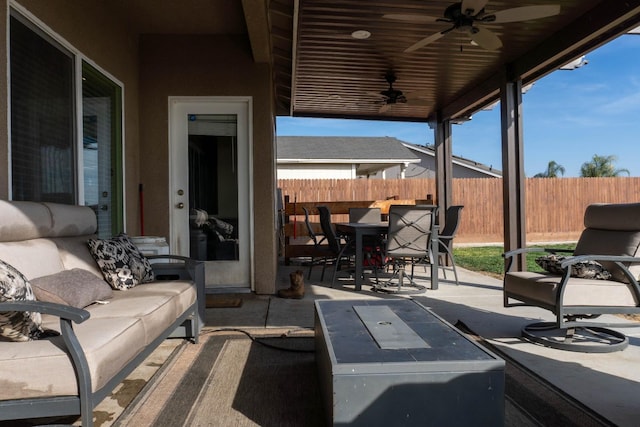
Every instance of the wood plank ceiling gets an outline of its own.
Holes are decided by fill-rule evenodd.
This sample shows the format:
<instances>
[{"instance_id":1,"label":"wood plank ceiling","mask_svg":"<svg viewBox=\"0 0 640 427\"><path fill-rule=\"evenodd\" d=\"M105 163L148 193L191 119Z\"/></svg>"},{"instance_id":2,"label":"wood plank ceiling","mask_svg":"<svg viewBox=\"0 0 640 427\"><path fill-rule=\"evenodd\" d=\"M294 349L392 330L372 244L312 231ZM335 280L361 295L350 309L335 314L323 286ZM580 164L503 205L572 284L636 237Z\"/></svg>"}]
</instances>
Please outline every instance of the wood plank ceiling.
<instances>
[{"instance_id":1,"label":"wood plank ceiling","mask_svg":"<svg viewBox=\"0 0 640 427\"><path fill-rule=\"evenodd\" d=\"M557 15L528 21L498 24L494 23L476 24L490 30L501 39L503 45L500 49L488 50L471 43L467 33L453 30L434 42L412 52L404 52L408 47L424 38L449 28L451 24L444 22L413 23L385 17L390 14L442 17L446 8L454 2L437 0L367 0L272 0L269 4L272 53L278 115L356 118L417 121L432 120L438 111L444 119L464 116L498 99L500 83L507 69L527 82L558 68L565 63L638 25L640 21L640 1L572 0L489 0L484 10L489 13L517 7L558 4L561 10ZM396 79L393 88L407 94L420 95L412 102L398 103L382 109L383 98L378 93L389 88L384 76L392 72ZM366 39L355 39L352 32L365 29L372 35Z\"/></svg>"}]
</instances>

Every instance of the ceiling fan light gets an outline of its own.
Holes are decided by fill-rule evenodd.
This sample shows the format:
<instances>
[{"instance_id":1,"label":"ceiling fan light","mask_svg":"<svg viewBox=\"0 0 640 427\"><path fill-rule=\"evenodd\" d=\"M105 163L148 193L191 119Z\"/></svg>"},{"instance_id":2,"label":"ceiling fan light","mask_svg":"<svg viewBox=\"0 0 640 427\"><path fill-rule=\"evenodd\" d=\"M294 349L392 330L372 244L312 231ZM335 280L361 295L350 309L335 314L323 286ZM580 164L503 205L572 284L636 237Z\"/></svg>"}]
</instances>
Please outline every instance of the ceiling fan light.
<instances>
[{"instance_id":1,"label":"ceiling fan light","mask_svg":"<svg viewBox=\"0 0 640 427\"><path fill-rule=\"evenodd\" d=\"M361 40L368 39L371 35L371 33L369 31L365 30L356 30L351 33L351 36L355 39Z\"/></svg>"}]
</instances>

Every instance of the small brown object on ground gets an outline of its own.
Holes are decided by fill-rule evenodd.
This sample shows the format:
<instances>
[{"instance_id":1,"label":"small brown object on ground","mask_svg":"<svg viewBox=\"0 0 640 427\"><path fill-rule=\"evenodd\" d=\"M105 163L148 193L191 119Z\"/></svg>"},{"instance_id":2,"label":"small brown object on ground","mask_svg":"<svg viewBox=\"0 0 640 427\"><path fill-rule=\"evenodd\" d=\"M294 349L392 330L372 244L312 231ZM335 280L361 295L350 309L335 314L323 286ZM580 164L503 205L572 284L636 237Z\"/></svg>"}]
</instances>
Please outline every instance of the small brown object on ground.
<instances>
[{"instance_id":1,"label":"small brown object on ground","mask_svg":"<svg viewBox=\"0 0 640 427\"><path fill-rule=\"evenodd\" d=\"M291 284L289 288L285 289L278 290L278 296L282 298L287 298L300 299L304 297L304 274L302 270L296 270L290 274L290 280Z\"/></svg>"}]
</instances>

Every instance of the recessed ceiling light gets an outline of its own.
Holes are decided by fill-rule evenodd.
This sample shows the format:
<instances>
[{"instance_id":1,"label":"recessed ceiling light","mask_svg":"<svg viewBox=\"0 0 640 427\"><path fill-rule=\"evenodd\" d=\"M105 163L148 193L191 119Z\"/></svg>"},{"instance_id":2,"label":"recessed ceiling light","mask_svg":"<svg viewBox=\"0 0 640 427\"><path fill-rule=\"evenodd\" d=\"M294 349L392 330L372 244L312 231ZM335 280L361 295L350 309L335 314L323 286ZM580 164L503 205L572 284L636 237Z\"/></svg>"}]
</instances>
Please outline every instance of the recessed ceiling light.
<instances>
[{"instance_id":1,"label":"recessed ceiling light","mask_svg":"<svg viewBox=\"0 0 640 427\"><path fill-rule=\"evenodd\" d=\"M353 32L352 32L351 36L356 39L368 39L371 35L371 33L369 31L365 30L357 30Z\"/></svg>"}]
</instances>

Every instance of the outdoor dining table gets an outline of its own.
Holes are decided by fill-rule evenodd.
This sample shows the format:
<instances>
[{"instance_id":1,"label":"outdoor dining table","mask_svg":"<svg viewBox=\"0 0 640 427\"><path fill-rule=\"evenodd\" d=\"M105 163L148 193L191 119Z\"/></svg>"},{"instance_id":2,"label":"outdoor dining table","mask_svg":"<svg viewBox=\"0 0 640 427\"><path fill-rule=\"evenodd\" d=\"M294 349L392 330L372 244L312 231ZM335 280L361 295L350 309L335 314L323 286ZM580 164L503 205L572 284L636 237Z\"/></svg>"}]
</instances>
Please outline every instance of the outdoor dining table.
<instances>
[{"instance_id":1,"label":"outdoor dining table","mask_svg":"<svg viewBox=\"0 0 640 427\"><path fill-rule=\"evenodd\" d=\"M387 234L388 228L388 222L380 222L376 223L335 223L336 234L352 236L355 241L355 290L360 291L362 287L362 278L364 254L363 251L363 236L383 236Z\"/></svg>"}]
</instances>

